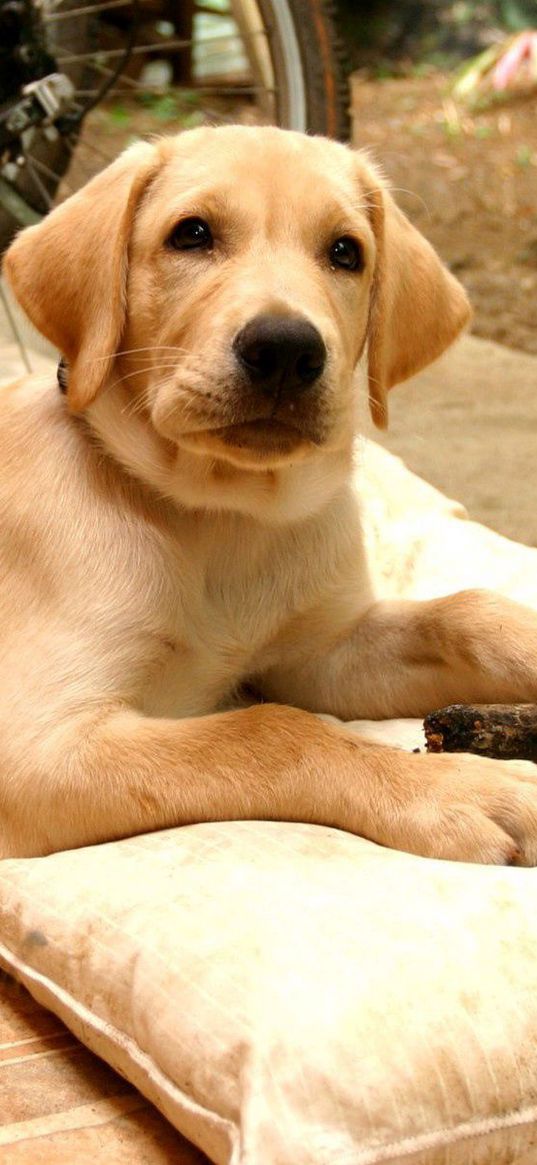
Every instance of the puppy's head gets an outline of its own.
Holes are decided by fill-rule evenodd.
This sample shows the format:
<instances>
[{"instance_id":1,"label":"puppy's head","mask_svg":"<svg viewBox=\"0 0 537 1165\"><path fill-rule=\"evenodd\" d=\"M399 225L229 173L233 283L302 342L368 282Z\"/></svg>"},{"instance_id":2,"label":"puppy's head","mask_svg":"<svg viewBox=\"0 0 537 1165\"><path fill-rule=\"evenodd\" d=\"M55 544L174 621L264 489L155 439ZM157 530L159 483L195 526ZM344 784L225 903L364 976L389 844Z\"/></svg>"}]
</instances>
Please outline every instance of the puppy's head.
<instances>
[{"instance_id":1,"label":"puppy's head","mask_svg":"<svg viewBox=\"0 0 537 1165\"><path fill-rule=\"evenodd\" d=\"M469 319L469 308L462 288L395 205L378 173L363 156L331 141L268 128L228 127L196 130L170 139L136 145L40 224L23 231L7 253L6 270L14 292L36 326L64 355L70 364L69 399L73 411L81 411L119 382L159 437L176 448L250 470L273 469L350 446L355 426L354 370L367 348L370 404L376 424L386 425L386 391L439 356Z\"/></svg>"}]
</instances>

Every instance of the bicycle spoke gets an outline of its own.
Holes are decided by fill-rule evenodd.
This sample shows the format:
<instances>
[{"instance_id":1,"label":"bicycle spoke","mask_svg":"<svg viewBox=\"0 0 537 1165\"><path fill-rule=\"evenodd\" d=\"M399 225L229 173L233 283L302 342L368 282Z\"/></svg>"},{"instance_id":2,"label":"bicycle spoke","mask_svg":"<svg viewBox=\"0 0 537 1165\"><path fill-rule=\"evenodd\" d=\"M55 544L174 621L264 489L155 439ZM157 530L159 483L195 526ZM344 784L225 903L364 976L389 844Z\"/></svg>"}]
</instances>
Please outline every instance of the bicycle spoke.
<instances>
[{"instance_id":1,"label":"bicycle spoke","mask_svg":"<svg viewBox=\"0 0 537 1165\"><path fill-rule=\"evenodd\" d=\"M13 312L8 298L1 282L0 283L0 296L7 320L13 334L23 362L27 372L32 374L33 368L28 353L27 346L24 341L15 316Z\"/></svg>"},{"instance_id":2,"label":"bicycle spoke","mask_svg":"<svg viewBox=\"0 0 537 1165\"><path fill-rule=\"evenodd\" d=\"M140 45L134 45L131 51L131 55L144 55L150 52L161 51L167 53L173 49L185 49L193 45L192 39L184 38L164 39ZM124 53L124 48L102 50L96 49L94 53L74 54L62 54L60 49L56 55L57 62L63 65L89 61L93 58L112 60L121 57ZM204 50L209 45L222 45L226 42L236 42L244 40L253 40L260 37L266 38L265 30L261 29L241 37L238 31L204 38L203 43Z\"/></svg>"},{"instance_id":3,"label":"bicycle spoke","mask_svg":"<svg viewBox=\"0 0 537 1165\"><path fill-rule=\"evenodd\" d=\"M57 53L56 57L58 64L63 65L88 62L95 57L101 60L111 60L121 58L124 54L124 49L96 50L94 54L78 54L62 55L61 50ZM131 55L140 55L163 48L163 42L154 42L156 43L140 46L135 46L131 51ZM166 42L164 47L167 51L172 48L185 48L189 46L190 41L182 39Z\"/></svg>"},{"instance_id":4,"label":"bicycle spoke","mask_svg":"<svg viewBox=\"0 0 537 1165\"><path fill-rule=\"evenodd\" d=\"M167 92L180 95L182 92L195 95L222 96L235 95L254 96L265 93L271 96L278 90L261 85L244 84L238 86L194 84L181 90L179 86L167 86L164 92L161 86L149 84L122 73L118 83L126 88L112 87L107 96L116 97L136 96L136 94L162 96ZM95 72L104 76L112 76L112 70L97 60L88 57L87 62ZM97 96L99 88L89 88L87 89L77 89L76 93L80 96Z\"/></svg>"},{"instance_id":5,"label":"bicycle spoke","mask_svg":"<svg viewBox=\"0 0 537 1165\"><path fill-rule=\"evenodd\" d=\"M278 90L264 86L240 85L234 87L230 86L196 85L182 91L179 87L168 88L167 93L179 98L185 93L203 96L220 96L224 99L230 96L254 96L263 93L273 96ZM143 82L139 82L134 85L137 92L149 96L161 97L166 95L160 87L152 86ZM122 97L128 98L133 95L133 89L117 89L113 87L109 92L109 96L115 99ZM100 91L97 89L75 90L78 96L94 96Z\"/></svg>"},{"instance_id":6,"label":"bicycle spoke","mask_svg":"<svg viewBox=\"0 0 537 1165\"><path fill-rule=\"evenodd\" d=\"M43 17L50 14L50 12L55 10L61 6L64 0L46 0L46 2L41 6L43 11Z\"/></svg>"},{"instance_id":7,"label":"bicycle spoke","mask_svg":"<svg viewBox=\"0 0 537 1165\"><path fill-rule=\"evenodd\" d=\"M163 91L161 86L152 86L123 74L118 80L121 85L125 85L125 89L119 89L113 86L109 92L111 96L116 97L119 95L124 96L134 96L140 93L154 93L157 95L162 96ZM105 77L109 77L113 75L113 70L106 67L98 61L92 60L90 66L94 72ZM80 94L87 94L94 97L100 92L99 88L84 90L76 90Z\"/></svg>"},{"instance_id":8,"label":"bicycle spoke","mask_svg":"<svg viewBox=\"0 0 537 1165\"><path fill-rule=\"evenodd\" d=\"M237 124L237 115L225 115L218 111L205 110L206 124L210 126L233 125Z\"/></svg>"},{"instance_id":9,"label":"bicycle spoke","mask_svg":"<svg viewBox=\"0 0 537 1165\"><path fill-rule=\"evenodd\" d=\"M32 160L32 165L39 171L51 179L55 183L55 187L62 179L66 188L70 193L74 192L73 187L69 185L63 177L50 169L47 165L33 155ZM72 150L72 145L68 142L68 148Z\"/></svg>"},{"instance_id":10,"label":"bicycle spoke","mask_svg":"<svg viewBox=\"0 0 537 1165\"><path fill-rule=\"evenodd\" d=\"M36 171L34 167L33 160L30 155L25 155L26 167L27 171L32 179L37 190L48 208L51 209L53 205L53 198Z\"/></svg>"},{"instance_id":11,"label":"bicycle spoke","mask_svg":"<svg viewBox=\"0 0 537 1165\"><path fill-rule=\"evenodd\" d=\"M43 16L43 24L49 24L88 14L93 15L101 11L108 11L112 9L129 6L132 0L104 0L104 3L86 5L82 7L69 9L67 12L51 12Z\"/></svg>"},{"instance_id":12,"label":"bicycle spoke","mask_svg":"<svg viewBox=\"0 0 537 1165\"><path fill-rule=\"evenodd\" d=\"M113 155L108 154L100 148L96 146L93 142L88 140L86 137L82 136L77 143L77 149L83 148L96 155L106 164L108 164L113 161Z\"/></svg>"},{"instance_id":13,"label":"bicycle spoke","mask_svg":"<svg viewBox=\"0 0 537 1165\"><path fill-rule=\"evenodd\" d=\"M247 96L265 93L272 95L277 91L274 89L270 89L266 86L238 85L235 87L218 85L195 85L193 91L197 94L211 96L220 96L224 99L229 96L239 96L243 95Z\"/></svg>"},{"instance_id":14,"label":"bicycle spoke","mask_svg":"<svg viewBox=\"0 0 537 1165\"><path fill-rule=\"evenodd\" d=\"M109 77L113 75L113 70L107 67L96 60L92 60L91 66L95 72L101 74L105 77ZM121 76L121 83L131 87L131 92L133 91L137 92L139 89L143 89L139 82L123 73ZM95 96L99 91L98 89L94 91Z\"/></svg>"}]
</instances>

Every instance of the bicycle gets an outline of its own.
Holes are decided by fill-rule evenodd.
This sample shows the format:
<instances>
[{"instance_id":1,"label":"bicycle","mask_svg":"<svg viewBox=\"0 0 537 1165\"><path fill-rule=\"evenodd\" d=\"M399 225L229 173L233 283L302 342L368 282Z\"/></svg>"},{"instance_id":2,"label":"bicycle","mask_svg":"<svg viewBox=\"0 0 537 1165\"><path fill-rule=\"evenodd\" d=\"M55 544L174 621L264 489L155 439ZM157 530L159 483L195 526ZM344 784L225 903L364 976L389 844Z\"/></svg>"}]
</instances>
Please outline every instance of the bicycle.
<instances>
[{"instance_id":1,"label":"bicycle","mask_svg":"<svg viewBox=\"0 0 537 1165\"><path fill-rule=\"evenodd\" d=\"M137 101L147 126L152 129L167 108L176 127L201 121L250 120L274 122L287 128L344 137L347 129L346 87L331 3L323 0L89 0L0 0L0 252L8 244L17 228L36 221L52 206L68 170L67 194L88 176L79 165L84 149L95 158L90 173L111 160L98 137L84 134L92 111L106 107L113 112ZM72 154L79 160L73 178ZM113 139L113 150L123 143Z\"/></svg>"}]
</instances>

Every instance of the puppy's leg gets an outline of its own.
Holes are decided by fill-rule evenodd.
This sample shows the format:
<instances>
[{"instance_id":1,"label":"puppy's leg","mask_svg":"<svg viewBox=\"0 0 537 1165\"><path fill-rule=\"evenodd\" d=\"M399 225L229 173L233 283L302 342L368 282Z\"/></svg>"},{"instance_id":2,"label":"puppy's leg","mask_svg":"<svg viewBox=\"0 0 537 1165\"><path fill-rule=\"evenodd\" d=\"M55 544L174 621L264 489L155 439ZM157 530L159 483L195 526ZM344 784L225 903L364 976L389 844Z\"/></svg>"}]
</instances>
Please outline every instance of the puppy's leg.
<instances>
[{"instance_id":1,"label":"puppy's leg","mask_svg":"<svg viewBox=\"0 0 537 1165\"><path fill-rule=\"evenodd\" d=\"M299 663L275 667L260 685L266 696L316 711L329 712L345 720L402 717L422 717L434 709L455 702L512 702L537 700L537 612L487 590L471 590L434 600L379 602L372 606L347 633L315 659L305 643Z\"/></svg>"},{"instance_id":2,"label":"puppy's leg","mask_svg":"<svg viewBox=\"0 0 537 1165\"><path fill-rule=\"evenodd\" d=\"M457 757L415 755L365 742L302 711L268 704L239 711L180 721L151 719L125 709L71 722L47 737L25 772L8 774L3 801L1 854L40 854L180 824L227 819L277 819L320 823L348 830L389 846L428 856L503 864L517 860L529 865L537 861L537 781L512 776L507 765L471 758L468 766Z\"/></svg>"}]
</instances>

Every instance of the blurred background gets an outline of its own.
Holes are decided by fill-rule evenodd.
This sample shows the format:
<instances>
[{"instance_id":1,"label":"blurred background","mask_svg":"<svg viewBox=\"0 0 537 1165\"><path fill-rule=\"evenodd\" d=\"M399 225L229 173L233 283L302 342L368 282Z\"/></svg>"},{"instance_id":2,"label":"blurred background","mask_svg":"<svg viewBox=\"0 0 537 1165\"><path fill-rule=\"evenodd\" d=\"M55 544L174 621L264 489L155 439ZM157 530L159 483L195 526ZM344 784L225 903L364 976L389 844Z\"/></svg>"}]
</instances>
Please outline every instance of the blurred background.
<instances>
[{"instance_id":1,"label":"blurred background","mask_svg":"<svg viewBox=\"0 0 537 1165\"><path fill-rule=\"evenodd\" d=\"M341 22L352 67L352 106L355 140L377 153L395 187L408 187L410 192L398 191L398 199L416 223L425 232L470 292L476 312L475 331L481 335L537 354L537 42L526 31L537 26L536 0L430 0L426 3L403 0L395 4L385 0L362 5L340 0Z\"/></svg>"}]
</instances>

